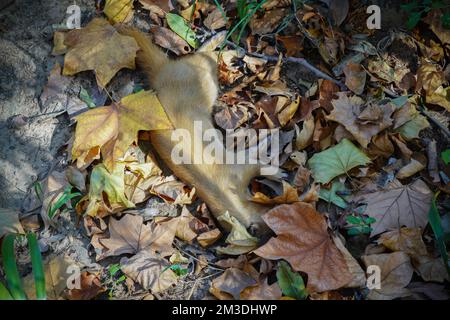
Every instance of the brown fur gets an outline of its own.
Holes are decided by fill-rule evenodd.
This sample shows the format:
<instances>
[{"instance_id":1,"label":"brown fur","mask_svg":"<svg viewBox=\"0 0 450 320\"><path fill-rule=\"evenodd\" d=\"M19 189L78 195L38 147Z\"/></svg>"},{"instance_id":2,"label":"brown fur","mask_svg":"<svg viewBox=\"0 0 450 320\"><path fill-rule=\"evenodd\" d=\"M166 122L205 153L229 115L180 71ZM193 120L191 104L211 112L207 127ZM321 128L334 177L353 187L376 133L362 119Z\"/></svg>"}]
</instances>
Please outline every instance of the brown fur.
<instances>
[{"instance_id":1,"label":"brown fur","mask_svg":"<svg viewBox=\"0 0 450 320\"><path fill-rule=\"evenodd\" d=\"M122 29L121 33L131 36L136 40L141 49L138 53L137 63L147 72L151 86L156 92L161 103L174 127L187 129L193 137L194 120L202 121L203 130L214 127L212 120L212 109L218 95L217 64L215 54L200 52L175 60L170 59L144 34L136 30ZM261 217L265 208L248 200L249 196L247 188L251 178L258 174L260 166L254 165L199 164L183 165L177 165L172 162L171 157L172 148L178 143L170 141L172 130L153 131L151 135L152 143L161 158L178 178L196 188L198 196L205 202L216 217L220 216L227 211L247 227L253 226L258 233L266 229Z\"/></svg>"}]
</instances>

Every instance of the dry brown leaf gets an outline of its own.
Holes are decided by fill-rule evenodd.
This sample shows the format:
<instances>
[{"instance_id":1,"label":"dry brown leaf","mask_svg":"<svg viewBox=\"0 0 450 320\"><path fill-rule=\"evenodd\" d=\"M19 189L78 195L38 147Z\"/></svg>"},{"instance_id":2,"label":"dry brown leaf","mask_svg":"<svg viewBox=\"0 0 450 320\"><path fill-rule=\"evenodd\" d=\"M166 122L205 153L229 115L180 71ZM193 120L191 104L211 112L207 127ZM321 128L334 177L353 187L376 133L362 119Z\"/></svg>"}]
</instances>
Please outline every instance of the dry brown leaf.
<instances>
[{"instance_id":1,"label":"dry brown leaf","mask_svg":"<svg viewBox=\"0 0 450 320\"><path fill-rule=\"evenodd\" d=\"M258 255L270 260L283 259L287 260L296 271L301 271L308 274L308 279L307 288L309 292L321 292L341 288L347 284L352 280L352 276L349 271L344 257L334 244L327 230L327 224L325 218L310 206L306 204L298 202L290 205L281 205L271 210L263 216L263 219L272 230L277 234L277 238L272 238L263 246L254 251Z\"/></svg>"},{"instance_id":2,"label":"dry brown leaf","mask_svg":"<svg viewBox=\"0 0 450 320\"><path fill-rule=\"evenodd\" d=\"M46 105L54 101L60 101L65 107L65 101L67 101L67 95L65 92L69 87L71 80L67 77L61 75L61 67L59 63L55 63L55 64L51 71L46 85L43 90L42 94L40 96L41 104Z\"/></svg>"},{"instance_id":3,"label":"dry brown leaf","mask_svg":"<svg viewBox=\"0 0 450 320\"><path fill-rule=\"evenodd\" d=\"M127 276L136 281L146 290L151 290L152 293L158 293L167 289L177 282L177 276L169 267L170 265L167 260L154 255L144 249L130 259L124 258L120 261L121 269Z\"/></svg>"},{"instance_id":4,"label":"dry brown leaf","mask_svg":"<svg viewBox=\"0 0 450 320\"><path fill-rule=\"evenodd\" d=\"M232 296L236 300L240 300L240 296L242 291L248 287L256 285L258 283L252 277L245 272L239 269L231 267L227 269L222 275L214 279L211 284L210 292L214 295L219 299L223 297L220 295L216 295L217 291L226 293Z\"/></svg>"},{"instance_id":5,"label":"dry brown leaf","mask_svg":"<svg viewBox=\"0 0 450 320\"><path fill-rule=\"evenodd\" d=\"M238 104L233 106L225 107L220 111L214 114L214 119L218 126L224 129L235 129L240 126L248 120L248 116L245 107L240 107Z\"/></svg>"},{"instance_id":6,"label":"dry brown leaf","mask_svg":"<svg viewBox=\"0 0 450 320\"><path fill-rule=\"evenodd\" d=\"M52 55L59 55L64 54L66 53L68 49L66 45L64 43L67 32L59 31L55 31L53 37L53 46Z\"/></svg>"},{"instance_id":7,"label":"dry brown leaf","mask_svg":"<svg viewBox=\"0 0 450 320\"><path fill-rule=\"evenodd\" d=\"M124 23L129 22L132 18L134 13L133 8L133 0L105 0L105 4L103 12L113 24L118 23Z\"/></svg>"},{"instance_id":8,"label":"dry brown leaf","mask_svg":"<svg viewBox=\"0 0 450 320\"><path fill-rule=\"evenodd\" d=\"M142 5L144 9L151 10L152 10L153 6L155 6L161 9L166 12L168 12L172 10L173 8L173 4L172 6L171 0L139 0L139 1Z\"/></svg>"},{"instance_id":9,"label":"dry brown leaf","mask_svg":"<svg viewBox=\"0 0 450 320\"><path fill-rule=\"evenodd\" d=\"M253 15L250 21L249 26L253 35L262 35L270 33L279 25L281 21L286 15L288 11L286 8L278 8L266 12L260 19L255 15Z\"/></svg>"},{"instance_id":10,"label":"dry brown leaf","mask_svg":"<svg viewBox=\"0 0 450 320\"><path fill-rule=\"evenodd\" d=\"M421 276L424 281L440 282L449 281L449 275L443 261L441 257L434 258L428 255L421 256L413 256L412 261L413 265L417 273Z\"/></svg>"},{"instance_id":11,"label":"dry brown leaf","mask_svg":"<svg viewBox=\"0 0 450 320\"><path fill-rule=\"evenodd\" d=\"M405 288L411 280L413 273L413 269L408 255L403 252L395 252L388 254L380 254L363 256L361 257L366 266L374 265L379 267L381 271L381 278L380 289L373 289L369 291L368 299L373 300L390 300L401 297L407 296L410 294L408 289Z\"/></svg>"},{"instance_id":12,"label":"dry brown leaf","mask_svg":"<svg viewBox=\"0 0 450 320\"><path fill-rule=\"evenodd\" d=\"M387 230L397 229L403 226L410 227L419 227L423 229L428 222L428 214L433 194L426 184L420 179L408 185L402 185L398 180L394 180L387 189L357 196L357 200L367 203L365 213L377 220L371 225L373 229L371 233L371 237L381 233Z\"/></svg>"},{"instance_id":13,"label":"dry brown leaf","mask_svg":"<svg viewBox=\"0 0 450 320\"><path fill-rule=\"evenodd\" d=\"M90 300L94 298L101 293L105 291L105 290L102 286L101 282L97 275L85 271L81 273L80 282L80 288L78 289L76 288L68 290L66 296L68 300Z\"/></svg>"},{"instance_id":14,"label":"dry brown leaf","mask_svg":"<svg viewBox=\"0 0 450 320\"><path fill-rule=\"evenodd\" d=\"M342 254L344 256L348 269L352 276L352 280L344 286L346 287L351 288L361 288L365 287L366 283L366 276L364 271L356 260L347 249L339 236L333 237L333 241L336 246Z\"/></svg>"},{"instance_id":15,"label":"dry brown leaf","mask_svg":"<svg viewBox=\"0 0 450 320\"><path fill-rule=\"evenodd\" d=\"M395 150L393 145L387 133L383 133L381 134L376 136L372 138L372 143L369 147L368 152L369 155L373 157L381 156L385 158L387 158L393 154Z\"/></svg>"},{"instance_id":16,"label":"dry brown leaf","mask_svg":"<svg viewBox=\"0 0 450 320\"><path fill-rule=\"evenodd\" d=\"M377 241L380 244L393 251L402 251L410 256L425 255L427 254L426 246L422 239L422 230L419 228L400 228L399 230L395 230L383 233Z\"/></svg>"},{"instance_id":17,"label":"dry brown leaf","mask_svg":"<svg viewBox=\"0 0 450 320\"><path fill-rule=\"evenodd\" d=\"M319 103L322 108L329 112L333 109L332 100L339 98L336 94L340 91L338 86L333 81L329 80L322 80L320 84L319 91Z\"/></svg>"},{"instance_id":18,"label":"dry brown leaf","mask_svg":"<svg viewBox=\"0 0 450 320\"><path fill-rule=\"evenodd\" d=\"M425 164L411 157L411 161L400 169L397 173L396 176L397 179L402 179L407 178L417 173L425 168Z\"/></svg>"},{"instance_id":19,"label":"dry brown leaf","mask_svg":"<svg viewBox=\"0 0 450 320\"><path fill-rule=\"evenodd\" d=\"M283 190L283 194L279 195L272 198L260 192L257 192L252 196L251 201L262 204L266 205L283 204L293 203L299 201L299 197L298 194L297 189L292 186L288 183L282 179Z\"/></svg>"},{"instance_id":20,"label":"dry brown leaf","mask_svg":"<svg viewBox=\"0 0 450 320\"><path fill-rule=\"evenodd\" d=\"M282 293L280 288L277 282L276 282L271 285L268 284L267 278L262 281L260 281L257 285L245 288L240 295L241 300L278 300L282 298Z\"/></svg>"},{"instance_id":21,"label":"dry brown leaf","mask_svg":"<svg viewBox=\"0 0 450 320\"><path fill-rule=\"evenodd\" d=\"M198 243L203 247L207 247L211 245L217 241L221 236L222 235L219 229L217 228L203 233L198 236L197 239Z\"/></svg>"},{"instance_id":22,"label":"dry brown leaf","mask_svg":"<svg viewBox=\"0 0 450 320\"><path fill-rule=\"evenodd\" d=\"M95 71L97 82L100 87L104 88L113 77L120 69L125 68L134 69L136 53L139 48L136 42L133 38L119 34L105 19L95 18L84 28L72 30L66 35L64 43L70 48L65 57L63 75L72 75L82 71L91 70Z\"/></svg>"},{"instance_id":23,"label":"dry brown leaf","mask_svg":"<svg viewBox=\"0 0 450 320\"><path fill-rule=\"evenodd\" d=\"M14 233L23 234L25 233L21 224L19 220L19 212L11 209L1 208L0 209L0 239L5 235L9 233Z\"/></svg>"},{"instance_id":24,"label":"dry brown leaf","mask_svg":"<svg viewBox=\"0 0 450 320\"><path fill-rule=\"evenodd\" d=\"M153 38L155 43L163 48L168 49L175 53L175 54L179 56L187 54L191 51L189 44L183 39L170 29L163 27L155 26L150 29L153 34Z\"/></svg>"},{"instance_id":25,"label":"dry brown leaf","mask_svg":"<svg viewBox=\"0 0 450 320\"><path fill-rule=\"evenodd\" d=\"M222 11L218 9L220 8L216 8L211 12L210 12L204 21L204 24L208 29L213 30L219 29L225 26L227 21L223 18Z\"/></svg>"},{"instance_id":26,"label":"dry brown leaf","mask_svg":"<svg viewBox=\"0 0 450 320\"><path fill-rule=\"evenodd\" d=\"M366 73L364 69L362 68L360 64L358 64L348 63L344 68L345 79L345 83L348 88L355 93L355 94L360 95L363 93L365 85L366 79Z\"/></svg>"},{"instance_id":27,"label":"dry brown leaf","mask_svg":"<svg viewBox=\"0 0 450 320\"><path fill-rule=\"evenodd\" d=\"M349 98L344 92L338 93L338 99L332 100L333 110L327 118L327 119L335 121L343 125L365 149L371 140L371 138L383 130L392 125L392 121L391 116L394 111L394 106L390 103L383 105L370 104L364 107L362 99L356 96L352 96Z\"/></svg>"}]
</instances>

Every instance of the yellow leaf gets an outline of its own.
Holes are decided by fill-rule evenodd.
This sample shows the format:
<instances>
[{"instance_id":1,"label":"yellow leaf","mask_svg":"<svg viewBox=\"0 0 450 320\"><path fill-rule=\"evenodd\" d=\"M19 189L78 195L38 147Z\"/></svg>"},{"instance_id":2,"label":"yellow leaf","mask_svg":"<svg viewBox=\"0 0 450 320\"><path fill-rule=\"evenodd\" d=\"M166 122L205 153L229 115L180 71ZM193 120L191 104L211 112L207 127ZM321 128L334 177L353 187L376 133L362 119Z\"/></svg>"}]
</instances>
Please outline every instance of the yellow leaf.
<instances>
[{"instance_id":1,"label":"yellow leaf","mask_svg":"<svg viewBox=\"0 0 450 320\"><path fill-rule=\"evenodd\" d=\"M108 21L98 18L91 21L85 28L73 30L66 35L64 43L69 49L65 57L63 75L71 75L88 70L94 70L96 75L98 86L105 87L107 84L120 69L125 68L134 69L136 52L139 48L136 42L133 38L119 34L114 27L110 25Z\"/></svg>"},{"instance_id":2,"label":"yellow leaf","mask_svg":"<svg viewBox=\"0 0 450 320\"><path fill-rule=\"evenodd\" d=\"M112 171L115 163L117 159L123 156L130 145L137 140L137 134L139 130L159 130L173 128L164 110L154 93L147 91L141 91L141 92L127 96L118 103L114 103L110 106L98 107L82 114L76 118L77 122L77 126L72 151L72 159L75 160L80 157L82 157L93 148L100 147L103 158L103 162L108 170ZM83 165L78 162L78 166Z\"/></svg>"},{"instance_id":3,"label":"yellow leaf","mask_svg":"<svg viewBox=\"0 0 450 320\"><path fill-rule=\"evenodd\" d=\"M133 15L133 0L106 0L104 10L105 14L111 22L116 23L122 23L130 21Z\"/></svg>"}]
</instances>

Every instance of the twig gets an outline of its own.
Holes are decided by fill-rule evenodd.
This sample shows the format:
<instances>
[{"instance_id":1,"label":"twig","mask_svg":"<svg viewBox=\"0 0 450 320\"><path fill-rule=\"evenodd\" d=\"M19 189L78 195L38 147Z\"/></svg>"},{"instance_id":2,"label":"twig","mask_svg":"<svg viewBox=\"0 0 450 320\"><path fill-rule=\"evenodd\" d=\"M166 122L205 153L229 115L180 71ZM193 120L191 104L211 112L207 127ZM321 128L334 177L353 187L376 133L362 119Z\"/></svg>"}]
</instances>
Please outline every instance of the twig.
<instances>
[{"instance_id":1,"label":"twig","mask_svg":"<svg viewBox=\"0 0 450 320\"><path fill-rule=\"evenodd\" d=\"M190 254L181 248L174 242L173 245L180 251L186 255L190 257L200 263L205 264L205 262L200 260L196 257ZM223 272L224 270L224 269L212 266L211 264L207 263L208 268L215 270L217 270Z\"/></svg>"}]
</instances>

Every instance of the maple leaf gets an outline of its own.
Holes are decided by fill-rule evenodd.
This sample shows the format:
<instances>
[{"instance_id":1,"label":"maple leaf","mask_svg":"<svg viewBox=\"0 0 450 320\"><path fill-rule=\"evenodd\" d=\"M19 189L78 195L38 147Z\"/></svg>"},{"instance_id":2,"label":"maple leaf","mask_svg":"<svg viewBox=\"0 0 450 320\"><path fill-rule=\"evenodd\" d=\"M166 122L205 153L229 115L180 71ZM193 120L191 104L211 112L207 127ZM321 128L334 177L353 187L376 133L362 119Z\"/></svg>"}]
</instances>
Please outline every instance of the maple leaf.
<instances>
[{"instance_id":1,"label":"maple leaf","mask_svg":"<svg viewBox=\"0 0 450 320\"><path fill-rule=\"evenodd\" d=\"M333 110L327 117L327 119L338 122L343 125L365 149L373 136L392 125L393 121L390 117L396 108L390 103L384 105L370 104L364 106L363 100L356 96L352 96L349 98L343 91L338 94L338 99L332 100Z\"/></svg>"},{"instance_id":2,"label":"maple leaf","mask_svg":"<svg viewBox=\"0 0 450 320\"><path fill-rule=\"evenodd\" d=\"M264 258L273 260L282 259L288 261L294 270L304 272L308 274L308 281L307 288L309 292L319 292L341 288L351 281L353 278L348 269L344 257L333 242L327 230L327 224L325 218L310 206L303 203L296 203L289 205L281 205L271 210L263 216L263 219L270 228L277 234L277 238L272 238L264 245L253 252Z\"/></svg>"},{"instance_id":3,"label":"maple leaf","mask_svg":"<svg viewBox=\"0 0 450 320\"><path fill-rule=\"evenodd\" d=\"M88 198L89 196L89 204L86 210L86 214L90 216L96 216L103 217L111 213L113 213L125 208L134 207L134 203L128 200L125 195L124 171L125 165L123 164L117 164L111 174L102 163L93 168L90 178L90 184ZM106 205L104 198L106 194L108 201Z\"/></svg>"},{"instance_id":4,"label":"maple leaf","mask_svg":"<svg viewBox=\"0 0 450 320\"><path fill-rule=\"evenodd\" d=\"M141 251L130 259L124 258L121 262L121 270L128 276L135 281L136 281L146 290L151 290L152 293L157 293L167 289L177 282L177 275L169 268L170 264L165 259L153 255L147 251Z\"/></svg>"},{"instance_id":5,"label":"maple leaf","mask_svg":"<svg viewBox=\"0 0 450 320\"><path fill-rule=\"evenodd\" d=\"M308 165L316 182L327 183L337 176L347 172L355 167L368 164L370 160L365 154L356 147L347 139L343 139L339 144L319 153L313 155L308 162Z\"/></svg>"},{"instance_id":6,"label":"maple leaf","mask_svg":"<svg viewBox=\"0 0 450 320\"><path fill-rule=\"evenodd\" d=\"M222 275L214 279L211 284L210 292L215 295L219 298L221 297L220 292L224 292L231 295L235 300L239 300L241 292L248 287L253 286L257 284L256 280L249 275L245 272L239 269L233 267L227 269Z\"/></svg>"},{"instance_id":7,"label":"maple leaf","mask_svg":"<svg viewBox=\"0 0 450 320\"><path fill-rule=\"evenodd\" d=\"M131 20L133 16L133 0L105 0L104 13L112 23L123 23L127 22Z\"/></svg>"},{"instance_id":8,"label":"maple leaf","mask_svg":"<svg viewBox=\"0 0 450 320\"><path fill-rule=\"evenodd\" d=\"M433 195L431 191L423 181L419 179L408 185L402 185L398 180L394 180L389 186L387 190L378 191L360 195L355 198L358 201L368 203L364 213L377 220L372 225L371 237L381 233L387 230L397 229L403 226L410 227L419 227L423 229L428 222L428 213Z\"/></svg>"},{"instance_id":9,"label":"maple leaf","mask_svg":"<svg viewBox=\"0 0 450 320\"><path fill-rule=\"evenodd\" d=\"M410 295L409 291L405 288L411 280L413 273L413 269L409 257L403 252L396 252L388 254L378 254L362 256L362 260L366 266L375 265L381 269L381 278L380 289L376 289L370 290L368 297L369 300L389 300Z\"/></svg>"},{"instance_id":10,"label":"maple leaf","mask_svg":"<svg viewBox=\"0 0 450 320\"><path fill-rule=\"evenodd\" d=\"M164 110L155 94L149 91L141 91L125 97L118 103L114 103L109 106L95 108L84 113L76 117L77 123L75 138L72 149L72 160L78 159L77 164L80 167L85 165L87 155L95 148L100 148L103 158L103 162L108 170L112 171L117 159L123 156L131 144L137 140L137 135L139 130L159 130L173 128Z\"/></svg>"},{"instance_id":11,"label":"maple leaf","mask_svg":"<svg viewBox=\"0 0 450 320\"><path fill-rule=\"evenodd\" d=\"M98 18L94 18L85 28L72 30L66 35L64 44L68 46L69 50L65 56L64 64L63 75L72 75L82 71L90 70L94 70L98 85L104 88L117 72L123 68L135 69L135 61L136 53L139 48L136 42L133 38L119 34L114 27L110 25L108 21Z\"/></svg>"}]
</instances>

